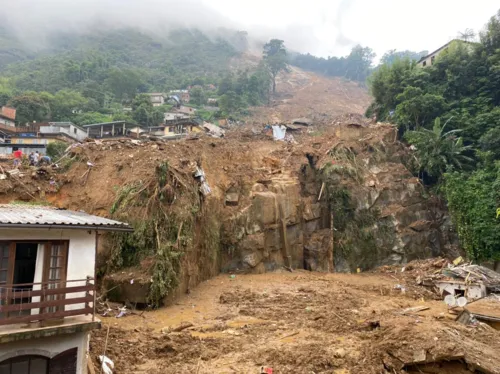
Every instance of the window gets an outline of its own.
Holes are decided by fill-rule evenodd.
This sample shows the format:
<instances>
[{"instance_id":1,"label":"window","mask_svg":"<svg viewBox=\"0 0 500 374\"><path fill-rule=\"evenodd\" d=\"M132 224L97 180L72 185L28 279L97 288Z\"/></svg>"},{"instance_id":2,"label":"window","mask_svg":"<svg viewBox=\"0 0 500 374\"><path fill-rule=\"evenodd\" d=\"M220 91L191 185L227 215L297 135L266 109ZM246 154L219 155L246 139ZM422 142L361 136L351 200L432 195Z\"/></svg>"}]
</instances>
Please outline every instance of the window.
<instances>
[{"instance_id":1,"label":"window","mask_svg":"<svg viewBox=\"0 0 500 374\"><path fill-rule=\"evenodd\" d=\"M74 134L77 134L77 128L74 128Z\"/></svg>"},{"instance_id":2,"label":"window","mask_svg":"<svg viewBox=\"0 0 500 374\"><path fill-rule=\"evenodd\" d=\"M0 374L49 374L49 359L45 357L39 356L19 356L2 362L0 365Z\"/></svg>"},{"instance_id":3,"label":"window","mask_svg":"<svg viewBox=\"0 0 500 374\"><path fill-rule=\"evenodd\" d=\"M422 65L425 67L427 64L427 62L425 61L423 61Z\"/></svg>"},{"instance_id":4,"label":"window","mask_svg":"<svg viewBox=\"0 0 500 374\"><path fill-rule=\"evenodd\" d=\"M435 56L432 56L431 59L431 65L434 64L435 58Z\"/></svg>"}]
</instances>

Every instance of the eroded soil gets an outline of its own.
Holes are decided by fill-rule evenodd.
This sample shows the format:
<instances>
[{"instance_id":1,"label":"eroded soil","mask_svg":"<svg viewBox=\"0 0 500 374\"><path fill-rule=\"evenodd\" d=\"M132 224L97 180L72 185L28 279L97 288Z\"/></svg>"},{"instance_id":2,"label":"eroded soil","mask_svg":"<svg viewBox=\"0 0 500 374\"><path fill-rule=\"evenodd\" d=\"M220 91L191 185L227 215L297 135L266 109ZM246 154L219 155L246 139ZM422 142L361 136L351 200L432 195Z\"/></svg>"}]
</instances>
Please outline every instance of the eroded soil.
<instances>
[{"instance_id":1,"label":"eroded soil","mask_svg":"<svg viewBox=\"0 0 500 374\"><path fill-rule=\"evenodd\" d=\"M500 333L486 325L466 327L455 322L444 303L431 297L425 288L406 285L403 277L396 273L368 274L328 274L297 271L256 275L237 275L234 279L227 275L222 275L203 283L190 294L182 297L175 306L120 318L103 318L103 328L92 335L91 356L94 361L103 351L108 326L109 340L106 354L115 362L117 373L260 373L261 366L272 367L275 373L401 373L405 363L411 363L423 354L428 358L466 358L468 362L478 363L485 373L500 373L500 366L496 357L500 349ZM409 372L447 373L454 368L466 368L458 373L467 372L467 366L457 361L449 364L431 364ZM430 310L403 316L400 311L416 306L428 306ZM188 323L193 325L179 332L169 332L177 327ZM394 286L401 283L407 287L404 293Z\"/></svg>"}]
</instances>

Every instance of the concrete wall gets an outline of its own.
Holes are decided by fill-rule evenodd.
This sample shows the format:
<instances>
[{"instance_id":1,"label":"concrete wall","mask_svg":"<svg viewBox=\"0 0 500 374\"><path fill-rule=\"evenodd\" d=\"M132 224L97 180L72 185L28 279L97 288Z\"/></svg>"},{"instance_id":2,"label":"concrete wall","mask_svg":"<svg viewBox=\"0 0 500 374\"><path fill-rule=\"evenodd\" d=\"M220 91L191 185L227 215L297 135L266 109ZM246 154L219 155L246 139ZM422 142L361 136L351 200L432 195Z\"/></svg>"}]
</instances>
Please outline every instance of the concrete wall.
<instances>
[{"instance_id":1,"label":"concrete wall","mask_svg":"<svg viewBox=\"0 0 500 374\"><path fill-rule=\"evenodd\" d=\"M13 147L19 149L26 155L32 152L38 151L40 154L45 155L46 153L46 146L42 145L38 147L25 147L21 144L12 144L7 145L4 145L0 146L0 154L6 154L8 155L13 153Z\"/></svg>"},{"instance_id":2,"label":"concrete wall","mask_svg":"<svg viewBox=\"0 0 500 374\"><path fill-rule=\"evenodd\" d=\"M69 240L68 260L67 269L67 280L77 280L84 279L88 276L94 278L96 242L96 231L76 230L44 229L0 229L0 240L33 240L33 242L51 240ZM44 254L43 245L40 245L38 249L34 283L42 282L43 266L43 258ZM84 308L83 304L65 305L65 310L70 310ZM85 297L85 292L77 293L68 294L65 298L72 298ZM85 281L69 283L70 286L81 286L85 285ZM39 312L36 310L32 310L32 315Z\"/></svg>"},{"instance_id":3,"label":"concrete wall","mask_svg":"<svg viewBox=\"0 0 500 374\"><path fill-rule=\"evenodd\" d=\"M40 132L46 134L53 134L62 133L66 134L70 137L79 141L83 141L87 136L87 132L79 128L74 125L64 126L51 125L49 126L40 126Z\"/></svg>"},{"instance_id":4,"label":"concrete wall","mask_svg":"<svg viewBox=\"0 0 500 374\"><path fill-rule=\"evenodd\" d=\"M199 126L193 125L189 124L191 125L166 125L164 129L164 135L167 136L173 136L183 134L198 133L202 132L202 130ZM181 126L182 128L182 132L175 132L178 131ZM175 131L170 131L172 129Z\"/></svg>"},{"instance_id":5,"label":"concrete wall","mask_svg":"<svg viewBox=\"0 0 500 374\"><path fill-rule=\"evenodd\" d=\"M0 124L8 126L13 127L15 126L15 122L11 120L4 118L0 117Z\"/></svg>"},{"instance_id":6,"label":"concrete wall","mask_svg":"<svg viewBox=\"0 0 500 374\"><path fill-rule=\"evenodd\" d=\"M61 353L71 349L78 348L77 361L77 374L87 374L87 361L90 332L81 332L76 334L61 335L44 338L5 343L0 345L0 362L14 357L26 355L38 355L46 357L50 359Z\"/></svg>"}]
</instances>

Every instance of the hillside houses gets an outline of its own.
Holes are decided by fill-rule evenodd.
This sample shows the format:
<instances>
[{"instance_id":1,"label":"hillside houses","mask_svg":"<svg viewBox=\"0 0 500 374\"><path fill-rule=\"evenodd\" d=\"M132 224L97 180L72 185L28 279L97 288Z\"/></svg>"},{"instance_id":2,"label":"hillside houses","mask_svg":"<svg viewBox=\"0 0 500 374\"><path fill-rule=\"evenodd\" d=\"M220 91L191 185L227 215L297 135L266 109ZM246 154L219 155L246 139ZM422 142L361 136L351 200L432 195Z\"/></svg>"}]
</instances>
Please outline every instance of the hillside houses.
<instances>
[{"instance_id":1,"label":"hillside houses","mask_svg":"<svg viewBox=\"0 0 500 374\"><path fill-rule=\"evenodd\" d=\"M82 141L87 137L86 131L82 128L70 122L48 122L50 123L34 124L28 126L8 127L0 126L0 154L10 154L15 151L20 150L24 153L28 153L36 151L42 154L46 154L47 145L56 141L68 143L69 144Z\"/></svg>"},{"instance_id":2,"label":"hillside houses","mask_svg":"<svg viewBox=\"0 0 500 374\"><path fill-rule=\"evenodd\" d=\"M150 97L151 102L154 107L157 107L163 105L165 102L164 94L162 93L152 93L148 94Z\"/></svg>"}]
</instances>

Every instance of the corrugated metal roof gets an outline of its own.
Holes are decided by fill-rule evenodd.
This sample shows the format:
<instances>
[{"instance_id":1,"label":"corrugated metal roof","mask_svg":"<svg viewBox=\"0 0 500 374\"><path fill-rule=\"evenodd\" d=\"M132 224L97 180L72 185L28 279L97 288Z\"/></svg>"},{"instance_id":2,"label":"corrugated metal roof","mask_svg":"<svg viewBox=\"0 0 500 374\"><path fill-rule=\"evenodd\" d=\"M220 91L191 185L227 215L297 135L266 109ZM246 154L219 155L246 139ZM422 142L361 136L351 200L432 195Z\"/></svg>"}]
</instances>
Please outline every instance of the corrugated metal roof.
<instances>
[{"instance_id":1,"label":"corrugated metal roof","mask_svg":"<svg viewBox=\"0 0 500 374\"><path fill-rule=\"evenodd\" d=\"M81 228L82 229L96 229L110 231L134 231L128 224L92 215L86 213L60 209L52 207L42 206L8 204L4 205L0 204L0 227L53 227L73 229Z\"/></svg>"}]
</instances>

